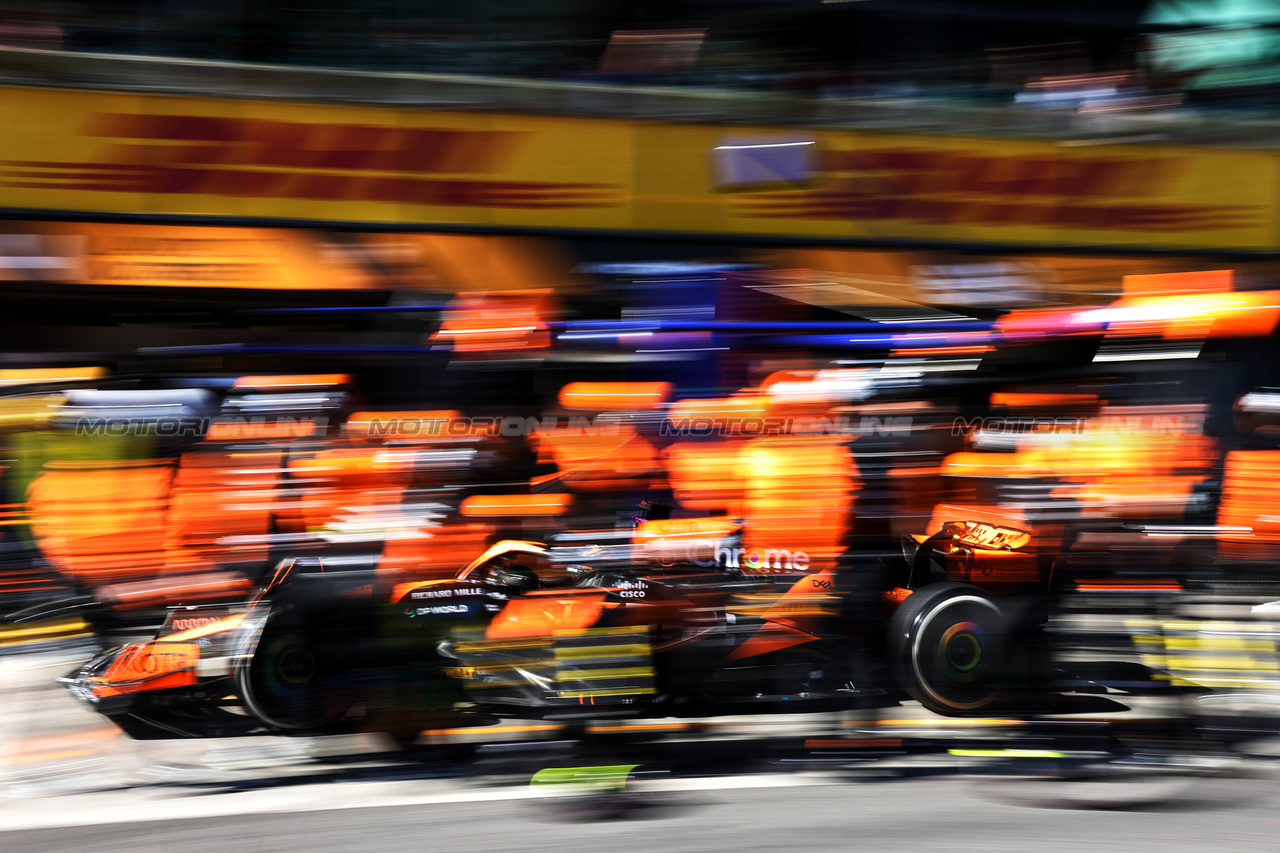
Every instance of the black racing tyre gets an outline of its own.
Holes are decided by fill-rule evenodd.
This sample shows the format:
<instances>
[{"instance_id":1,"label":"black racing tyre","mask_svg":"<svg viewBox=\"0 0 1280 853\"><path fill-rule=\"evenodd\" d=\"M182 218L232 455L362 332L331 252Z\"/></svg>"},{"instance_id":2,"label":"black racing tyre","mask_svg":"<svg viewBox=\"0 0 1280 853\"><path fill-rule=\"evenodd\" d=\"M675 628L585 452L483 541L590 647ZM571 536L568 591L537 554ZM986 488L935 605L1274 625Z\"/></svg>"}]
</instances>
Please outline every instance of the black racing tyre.
<instances>
[{"instance_id":1,"label":"black racing tyre","mask_svg":"<svg viewBox=\"0 0 1280 853\"><path fill-rule=\"evenodd\" d=\"M328 688L332 680L332 667L324 648L299 614L286 610L272 612L251 655L238 664L235 671L235 683L246 709L261 721L275 728L286 730L306 730L318 728L341 717L346 709L335 704Z\"/></svg>"},{"instance_id":2,"label":"black racing tyre","mask_svg":"<svg viewBox=\"0 0 1280 853\"><path fill-rule=\"evenodd\" d=\"M891 619L888 634L888 651L901 687L930 711L945 716L961 716L978 712L995 702L999 694L996 685L999 680L1004 656L1004 617L998 604L977 588L964 584L948 582L928 585L915 592L902 603Z\"/></svg>"}]
</instances>

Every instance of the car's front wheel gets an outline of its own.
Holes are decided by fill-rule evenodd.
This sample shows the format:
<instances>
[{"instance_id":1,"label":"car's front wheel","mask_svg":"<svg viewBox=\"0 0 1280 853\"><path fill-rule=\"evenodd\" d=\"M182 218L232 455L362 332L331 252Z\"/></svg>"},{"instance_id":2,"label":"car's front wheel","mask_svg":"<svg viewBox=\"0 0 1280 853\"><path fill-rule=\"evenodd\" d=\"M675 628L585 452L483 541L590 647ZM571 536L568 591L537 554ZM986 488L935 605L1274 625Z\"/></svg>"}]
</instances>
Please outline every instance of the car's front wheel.
<instances>
[{"instance_id":1,"label":"car's front wheel","mask_svg":"<svg viewBox=\"0 0 1280 853\"><path fill-rule=\"evenodd\" d=\"M261 721L275 728L286 730L307 730L317 728L340 717L345 710L332 694L333 669L324 648L301 615L289 608L272 612L263 628L253 651L239 661L235 671L235 683L246 709Z\"/></svg>"}]
</instances>

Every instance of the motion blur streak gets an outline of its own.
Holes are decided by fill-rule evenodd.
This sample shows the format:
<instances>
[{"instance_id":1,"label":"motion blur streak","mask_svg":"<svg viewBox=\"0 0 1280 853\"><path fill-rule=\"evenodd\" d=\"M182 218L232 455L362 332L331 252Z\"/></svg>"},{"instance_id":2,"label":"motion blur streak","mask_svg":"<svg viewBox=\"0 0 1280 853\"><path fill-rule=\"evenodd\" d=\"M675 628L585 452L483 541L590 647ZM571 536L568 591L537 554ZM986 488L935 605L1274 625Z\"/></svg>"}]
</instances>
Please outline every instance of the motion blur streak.
<instances>
[{"instance_id":1,"label":"motion blur streak","mask_svg":"<svg viewBox=\"0 0 1280 853\"><path fill-rule=\"evenodd\" d=\"M1274 136L1280 17L1266 3L753 0L749 3L388 2L0 2L0 847L124 849L207 849L233 832L269 848L435 847L627 847L627 835L569 824L644 815L649 848L793 848L804 828L808 845L916 850L965 837L974 848L1187 848L1211 830L1220 847L1265 849L1280 710L1280 155ZM1123 809L1116 819L1057 825L1006 805ZM888 780L911 778L915 797L892 797Z\"/></svg>"}]
</instances>

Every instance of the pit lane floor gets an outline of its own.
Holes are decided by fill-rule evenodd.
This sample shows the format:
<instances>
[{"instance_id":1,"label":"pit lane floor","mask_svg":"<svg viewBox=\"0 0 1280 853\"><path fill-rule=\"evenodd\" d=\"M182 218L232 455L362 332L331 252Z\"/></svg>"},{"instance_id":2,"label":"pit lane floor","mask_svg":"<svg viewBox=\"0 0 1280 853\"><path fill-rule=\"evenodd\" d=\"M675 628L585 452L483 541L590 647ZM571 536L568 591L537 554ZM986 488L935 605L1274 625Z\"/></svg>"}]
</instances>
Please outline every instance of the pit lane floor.
<instances>
[{"instance_id":1,"label":"pit lane floor","mask_svg":"<svg viewBox=\"0 0 1280 853\"><path fill-rule=\"evenodd\" d=\"M782 788L735 788L719 785L710 790L685 791L645 808L634 808L609 820L593 819L608 808L585 801L577 809L564 807L565 799L523 799L495 796L469 801L458 796L428 802L416 782L400 782L396 788L349 790L352 786L264 806L260 793L216 795L221 813L211 817L206 797L184 796L163 813L155 803L136 803L126 819L110 823L0 832L0 849L22 853L75 850L108 853L259 851L457 851L693 851L864 850L925 851L1125 851L1274 850L1279 823L1273 785L1236 786L1214 798L1181 801L1177 809L1097 812L1024 807L993 797L987 787L966 779L814 784ZM77 811L77 797L61 803L68 813Z\"/></svg>"},{"instance_id":2,"label":"pit lane floor","mask_svg":"<svg viewBox=\"0 0 1280 853\"><path fill-rule=\"evenodd\" d=\"M1064 780L1044 769L1062 764L1045 750L1006 748L1026 730L1024 720L941 720L911 703L866 715L799 715L599 724L584 737L553 724L515 723L468 732L435 732L414 754L397 753L370 736L314 739L246 738L223 741L130 741L56 687L51 680L92 652L74 645L0 658L0 850L250 850L585 849L601 846L668 850L878 846L907 850L1074 849L1084 843L1102 849L1131 849L1153 843L1177 851L1211 843L1237 849L1274 849L1279 788L1270 761L1240 760L1210 772ZM539 768L639 764L625 794L610 790L596 797L564 796L578 789L529 785ZM469 741L483 744L463 761L444 749ZM1062 809L1109 808L1103 815ZM1148 699L1146 714L1161 711Z\"/></svg>"}]
</instances>

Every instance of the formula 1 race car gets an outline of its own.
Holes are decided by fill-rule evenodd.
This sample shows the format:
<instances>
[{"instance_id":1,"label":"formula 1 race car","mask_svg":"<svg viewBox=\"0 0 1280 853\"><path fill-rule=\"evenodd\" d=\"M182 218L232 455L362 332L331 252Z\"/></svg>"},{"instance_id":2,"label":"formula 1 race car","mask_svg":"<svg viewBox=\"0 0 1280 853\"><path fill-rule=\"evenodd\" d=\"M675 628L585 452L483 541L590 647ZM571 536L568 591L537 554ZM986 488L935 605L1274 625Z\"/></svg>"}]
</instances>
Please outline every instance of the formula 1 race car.
<instances>
[{"instance_id":1,"label":"formula 1 race car","mask_svg":"<svg viewBox=\"0 0 1280 853\"><path fill-rule=\"evenodd\" d=\"M553 716L624 714L686 715L774 709L784 701L788 710L846 707L861 691L854 684L859 658L850 652L847 597L836 572L772 578L716 567L690 572L552 565L547 545L510 539L497 543L451 578L386 585L372 566L350 558L298 558L282 561L270 582L243 606L177 608L153 640L111 648L60 680L73 694L138 738L225 736L258 733L334 733L371 729L409 737L433 721L451 719L459 707L506 715Z\"/></svg>"},{"instance_id":2,"label":"formula 1 race car","mask_svg":"<svg viewBox=\"0 0 1280 853\"><path fill-rule=\"evenodd\" d=\"M934 519L935 532L908 538L904 554L854 553L836 567L810 573L761 574L726 565L645 564L639 559L559 564L552 548L532 541L503 540L448 579L389 583L367 559L301 557L283 560L269 581L243 606L174 609L154 640L109 649L61 680L71 692L139 738L379 731L407 741L433 723L456 723L467 714L553 718L609 716L690 716L830 710L895 702L904 693L943 716L978 713L1015 691L1055 689L1041 632L1053 566L1032 547L1033 535L971 509L949 508ZM577 558L593 556L591 547L574 550Z\"/></svg>"}]
</instances>

